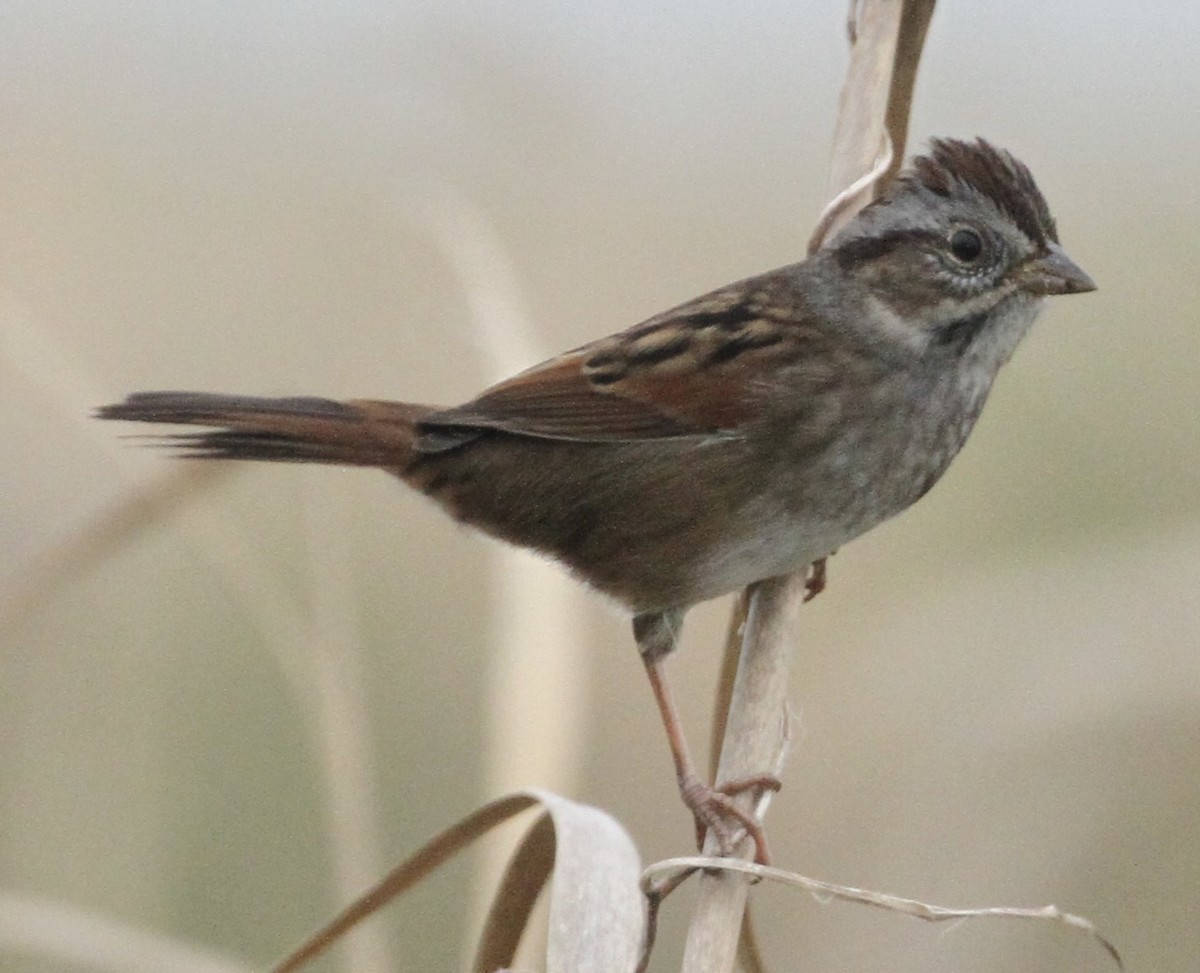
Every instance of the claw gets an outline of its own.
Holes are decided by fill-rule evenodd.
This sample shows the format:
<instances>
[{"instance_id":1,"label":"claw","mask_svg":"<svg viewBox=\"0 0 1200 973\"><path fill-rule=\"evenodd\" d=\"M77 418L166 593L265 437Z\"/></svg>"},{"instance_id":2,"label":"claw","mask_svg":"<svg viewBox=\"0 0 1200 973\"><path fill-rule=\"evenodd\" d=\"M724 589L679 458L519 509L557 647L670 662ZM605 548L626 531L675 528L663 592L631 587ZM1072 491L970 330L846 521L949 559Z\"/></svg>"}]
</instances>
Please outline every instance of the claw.
<instances>
[{"instance_id":1,"label":"claw","mask_svg":"<svg viewBox=\"0 0 1200 973\"><path fill-rule=\"evenodd\" d=\"M827 557L812 562L804 583L805 591L803 602L809 602L825 589L827 582L827 569L826 565Z\"/></svg>"},{"instance_id":2,"label":"claw","mask_svg":"<svg viewBox=\"0 0 1200 973\"><path fill-rule=\"evenodd\" d=\"M698 846L702 847L706 834L710 833L715 837L721 856L731 856L741 835L730 824L732 820L755 844L755 862L765 866L770 864L770 854L764 829L755 816L737 805L732 797L751 789L777 791L781 785L777 778L765 774L730 782L719 787L713 787L694 776L680 782L680 790L684 803L692 812L696 821Z\"/></svg>"}]
</instances>

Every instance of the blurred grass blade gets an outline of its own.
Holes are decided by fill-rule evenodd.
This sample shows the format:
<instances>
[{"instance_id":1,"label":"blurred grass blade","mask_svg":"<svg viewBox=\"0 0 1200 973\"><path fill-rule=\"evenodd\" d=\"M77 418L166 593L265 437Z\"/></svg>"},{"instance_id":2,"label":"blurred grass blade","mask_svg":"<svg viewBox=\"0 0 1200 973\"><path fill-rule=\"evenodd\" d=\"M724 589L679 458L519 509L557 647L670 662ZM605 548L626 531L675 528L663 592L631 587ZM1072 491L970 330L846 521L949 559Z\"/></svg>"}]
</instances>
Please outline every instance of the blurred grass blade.
<instances>
[{"instance_id":1,"label":"blurred grass blade","mask_svg":"<svg viewBox=\"0 0 1200 973\"><path fill-rule=\"evenodd\" d=\"M229 471L216 465L189 463L174 466L150 482L128 491L111 506L96 513L70 535L47 547L18 572L9 587L0 592L0 625L6 632L22 626L58 593L105 561L124 544L144 530L167 518L193 500L198 492L227 475Z\"/></svg>"},{"instance_id":2,"label":"blurred grass blade","mask_svg":"<svg viewBox=\"0 0 1200 973\"><path fill-rule=\"evenodd\" d=\"M23 955L80 968L125 973L247 973L251 968L247 964L141 929L55 901L0 892L0 954ZM0 968L9 968L1 959Z\"/></svg>"},{"instance_id":3,"label":"blurred grass blade","mask_svg":"<svg viewBox=\"0 0 1200 973\"><path fill-rule=\"evenodd\" d=\"M494 800L434 837L273 968L272 973L291 973L328 949L356 925L436 871L438 867L487 832L525 810L540 804L545 810L520 847L502 883L484 932L475 968L490 971L511 961L532 907L553 865L546 973L609 973L633 968L642 944L645 924L644 898L639 885L641 866L634 844L617 821L605 813L540 790L525 790Z\"/></svg>"},{"instance_id":4,"label":"blurred grass blade","mask_svg":"<svg viewBox=\"0 0 1200 973\"><path fill-rule=\"evenodd\" d=\"M587 683L591 669L575 584L559 567L532 553L504 546L491 546L488 610L487 684L484 739L484 793L505 793L533 781L562 792L575 791L589 710ZM544 347L521 288L521 278L510 249L487 210L454 184L410 176L395 208L405 222L427 233L455 276L456 290L468 302L474 342L489 381L499 381L547 357L555 349ZM478 872L474 916L486 915L505 862L498 857L488 859ZM520 721L511 719L511 700L519 696L525 701Z\"/></svg>"}]
</instances>

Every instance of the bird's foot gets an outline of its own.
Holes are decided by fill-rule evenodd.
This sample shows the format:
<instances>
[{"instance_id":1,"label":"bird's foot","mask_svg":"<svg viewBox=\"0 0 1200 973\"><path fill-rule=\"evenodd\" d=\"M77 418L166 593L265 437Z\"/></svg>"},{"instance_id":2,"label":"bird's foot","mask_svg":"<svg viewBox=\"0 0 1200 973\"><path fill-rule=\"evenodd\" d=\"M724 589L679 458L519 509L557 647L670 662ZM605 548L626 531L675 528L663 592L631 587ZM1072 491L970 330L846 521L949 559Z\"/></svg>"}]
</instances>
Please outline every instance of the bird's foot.
<instances>
[{"instance_id":1,"label":"bird's foot","mask_svg":"<svg viewBox=\"0 0 1200 973\"><path fill-rule=\"evenodd\" d=\"M721 856L730 856L743 833L755 843L755 862L765 866L771 864L765 831L756 817L736 804L733 798L747 791L778 791L782 784L775 776L763 774L730 781L715 787L694 776L680 781L680 793L685 804L692 812L696 821L697 843L702 849L706 834L711 833L715 836Z\"/></svg>"}]
</instances>

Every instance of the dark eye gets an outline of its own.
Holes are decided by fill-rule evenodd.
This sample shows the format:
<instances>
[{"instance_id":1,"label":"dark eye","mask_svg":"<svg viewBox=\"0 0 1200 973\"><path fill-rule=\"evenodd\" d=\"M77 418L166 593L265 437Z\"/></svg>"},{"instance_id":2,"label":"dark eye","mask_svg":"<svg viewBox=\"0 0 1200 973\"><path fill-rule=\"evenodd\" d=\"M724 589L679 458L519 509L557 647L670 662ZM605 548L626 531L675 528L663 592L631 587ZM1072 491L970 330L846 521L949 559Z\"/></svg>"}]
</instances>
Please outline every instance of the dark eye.
<instances>
[{"instance_id":1,"label":"dark eye","mask_svg":"<svg viewBox=\"0 0 1200 973\"><path fill-rule=\"evenodd\" d=\"M960 228L952 233L949 239L950 251L957 260L963 263L971 263L980 257L983 251L983 242L979 234L970 229Z\"/></svg>"}]
</instances>

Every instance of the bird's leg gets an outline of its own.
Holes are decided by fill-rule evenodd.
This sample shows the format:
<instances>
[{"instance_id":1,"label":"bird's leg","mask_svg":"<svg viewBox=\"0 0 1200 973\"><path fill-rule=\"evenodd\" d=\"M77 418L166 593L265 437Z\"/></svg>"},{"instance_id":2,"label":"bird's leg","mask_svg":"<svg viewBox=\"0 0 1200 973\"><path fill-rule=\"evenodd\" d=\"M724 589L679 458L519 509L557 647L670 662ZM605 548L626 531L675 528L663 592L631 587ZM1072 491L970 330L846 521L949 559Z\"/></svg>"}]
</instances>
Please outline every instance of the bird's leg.
<instances>
[{"instance_id":1,"label":"bird's leg","mask_svg":"<svg viewBox=\"0 0 1200 973\"><path fill-rule=\"evenodd\" d=\"M729 855L733 849L736 835L730 825L731 819L743 828L756 845L755 861L769 865L769 854L764 829L755 817L735 804L731 797L751 789L779 790L779 779L766 774L734 781L714 787L703 781L691 760L683 728L670 689L664 668L665 657L674 649L683 615L683 611L674 611L641 614L634 617L634 633L666 731L675 767L681 797L696 819L698 844L702 844L705 832L710 831L715 835L722 854Z\"/></svg>"}]
</instances>

